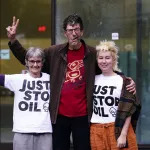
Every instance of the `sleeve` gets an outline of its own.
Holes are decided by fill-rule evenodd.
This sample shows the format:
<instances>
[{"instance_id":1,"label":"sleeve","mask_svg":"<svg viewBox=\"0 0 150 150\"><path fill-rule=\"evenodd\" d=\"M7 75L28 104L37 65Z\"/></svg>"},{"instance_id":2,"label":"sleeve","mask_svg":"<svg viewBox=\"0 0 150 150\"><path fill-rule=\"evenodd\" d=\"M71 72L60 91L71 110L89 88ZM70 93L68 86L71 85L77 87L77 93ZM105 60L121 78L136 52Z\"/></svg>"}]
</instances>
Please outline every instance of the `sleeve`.
<instances>
[{"instance_id":1,"label":"sleeve","mask_svg":"<svg viewBox=\"0 0 150 150\"><path fill-rule=\"evenodd\" d=\"M21 64L25 65L25 58L27 51L23 46L22 48L22 46L18 40L14 41L13 43L9 42L8 44L10 49L15 57L19 60ZM50 54L50 49L48 48L46 49L44 49L45 56L45 60L42 70L42 72L48 73L49 75L50 71L50 61L51 61L50 57L51 59Z\"/></svg>"},{"instance_id":2,"label":"sleeve","mask_svg":"<svg viewBox=\"0 0 150 150\"><path fill-rule=\"evenodd\" d=\"M124 112L121 114L125 114L123 115L124 117L127 116L125 117L131 116L131 123L133 127L134 131L135 131L137 123L140 113L141 109L141 105L139 100L136 95L133 95L133 93L128 91L126 88L126 84L127 86L130 82L130 80L126 78L124 78L124 83L122 93L120 99L121 102L119 102L123 105L119 105L118 108L119 111L117 112L122 112L120 111ZM123 118L122 120L124 120Z\"/></svg>"},{"instance_id":3,"label":"sleeve","mask_svg":"<svg viewBox=\"0 0 150 150\"><path fill-rule=\"evenodd\" d=\"M5 76L6 75L0 74L0 85L3 86L4 86Z\"/></svg>"},{"instance_id":4,"label":"sleeve","mask_svg":"<svg viewBox=\"0 0 150 150\"><path fill-rule=\"evenodd\" d=\"M25 58L26 52L27 52L25 48L23 48L21 44L20 44L18 40L16 40L16 41L12 43L10 42L8 43L9 47L11 50L13 54L21 63L21 64L25 65Z\"/></svg>"},{"instance_id":5,"label":"sleeve","mask_svg":"<svg viewBox=\"0 0 150 150\"><path fill-rule=\"evenodd\" d=\"M16 81L17 83L18 77L15 75L5 75L4 87L8 89L9 89L9 90L14 92L16 88L17 84ZM19 83L18 82L18 84L19 84Z\"/></svg>"},{"instance_id":6,"label":"sleeve","mask_svg":"<svg viewBox=\"0 0 150 150\"><path fill-rule=\"evenodd\" d=\"M119 75L124 75L124 73L123 72L115 71L113 71Z\"/></svg>"},{"instance_id":7,"label":"sleeve","mask_svg":"<svg viewBox=\"0 0 150 150\"><path fill-rule=\"evenodd\" d=\"M49 74L50 74L50 71L52 67L50 66L54 66L53 65L55 61L54 59L56 58L55 53L55 51L56 53L55 48L56 50L55 45L52 46L48 48L45 48L44 51L45 59L44 64L42 70L42 72Z\"/></svg>"}]
</instances>

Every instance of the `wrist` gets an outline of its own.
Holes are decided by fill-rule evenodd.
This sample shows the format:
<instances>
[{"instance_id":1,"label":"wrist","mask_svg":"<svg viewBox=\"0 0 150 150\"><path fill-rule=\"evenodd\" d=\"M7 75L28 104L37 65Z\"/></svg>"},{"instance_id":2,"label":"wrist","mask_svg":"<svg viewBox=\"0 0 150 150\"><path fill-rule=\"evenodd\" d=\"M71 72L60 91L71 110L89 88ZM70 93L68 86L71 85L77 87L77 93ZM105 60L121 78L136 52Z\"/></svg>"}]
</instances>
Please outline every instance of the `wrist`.
<instances>
[{"instance_id":1,"label":"wrist","mask_svg":"<svg viewBox=\"0 0 150 150\"><path fill-rule=\"evenodd\" d=\"M16 38L10 38L11 45L12 44L16 41Z\"/></svg>"},{"instance_id":2,"label":"wrist","mask_svg":"<svg viewBox=\"0 0 150 150\"><path fill-rule=\"evenodd\" d=\"M127 136L127 133L121 133L121 136Z\"/></svg>"}]
</instances>

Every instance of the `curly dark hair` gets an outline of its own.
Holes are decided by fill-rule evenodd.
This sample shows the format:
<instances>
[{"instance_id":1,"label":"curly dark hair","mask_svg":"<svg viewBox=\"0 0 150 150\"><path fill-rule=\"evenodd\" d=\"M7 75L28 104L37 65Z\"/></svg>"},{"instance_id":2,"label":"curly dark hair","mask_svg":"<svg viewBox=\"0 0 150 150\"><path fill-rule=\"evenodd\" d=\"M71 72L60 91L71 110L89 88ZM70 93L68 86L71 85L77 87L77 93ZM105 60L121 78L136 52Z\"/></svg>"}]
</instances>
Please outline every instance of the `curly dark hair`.
<instances>
[{"instance_id":1,"label":"curly dark hair","mask_svg":"<svg viewBox=\"0 0 150 150\"><path fill-rule=\"evenodd\" d=\"M64 19L63 26L63 28L65 31L68 24L70 25L79 24L80 25L80 29L83 30L84 26L83 28L83 22L81 18L78 14L75 13L68 16L68 17Z\"/></svg>"}]
</instances>

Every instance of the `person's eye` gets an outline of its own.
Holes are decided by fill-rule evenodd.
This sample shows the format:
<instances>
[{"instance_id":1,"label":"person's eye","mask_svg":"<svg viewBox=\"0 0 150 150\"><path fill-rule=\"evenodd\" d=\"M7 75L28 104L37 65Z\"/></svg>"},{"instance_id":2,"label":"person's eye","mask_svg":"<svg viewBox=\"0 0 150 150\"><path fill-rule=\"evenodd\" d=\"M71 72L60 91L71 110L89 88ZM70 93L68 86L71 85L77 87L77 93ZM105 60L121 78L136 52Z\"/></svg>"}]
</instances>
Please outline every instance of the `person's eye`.
<instances>
[{"instance_id":1,"label":"person's eye","mask_svg":"<svg viewBox=\"0 0 150 150\"><path fill-rule=\"evenodd\" d=\"M73 29L67 29L68 32L73 32Z\"/></svg>"},{"instance_id":2,"label":"person's eye","mask_svg":"<svg viewBox=\"0 0 150 150\"><path fill-rule=\"evenodd\" d=\"M99 57L98 59L103 59L103 57Z\"/></svg>"},{"instance_id":3,"label":"person's eye","mask_svg":"<svg viewBox=\"0 0 150 150\"><path fill-rule=\"evenodd\" d=\"M35 61L33 60L29 61L32 63L35 63Z\"/></svg>"},{"instance_id":4,"label":"person's eye","mask_svg":"<svg viewBox=\"0 0 150 150\"><path fill-rule=\"evenodd\" d=\"M110 57L106 57L106 59L110 59Z\"/></svg>"},{"instance_id":5,"label":"person's eye","mask_svg":"<svg viewBox=\"0 0 150 150\"><path fill-rule=\"evenodd\" d=\"M37 63L41 63L41 61L39 60L37 61L35 62Z\"/></svg>"}]
</instances>

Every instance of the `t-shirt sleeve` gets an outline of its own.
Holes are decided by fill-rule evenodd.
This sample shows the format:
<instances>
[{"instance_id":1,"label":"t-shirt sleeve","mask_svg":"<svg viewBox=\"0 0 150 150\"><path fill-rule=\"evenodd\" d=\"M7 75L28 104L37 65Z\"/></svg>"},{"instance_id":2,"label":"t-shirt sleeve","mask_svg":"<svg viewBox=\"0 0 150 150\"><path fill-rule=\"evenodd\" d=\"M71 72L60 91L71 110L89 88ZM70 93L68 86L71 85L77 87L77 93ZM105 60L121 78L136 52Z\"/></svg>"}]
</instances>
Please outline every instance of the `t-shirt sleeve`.
<instances>
[{"instance_id":1,"label":"t-shirt sleeve","mask_svg":"<svg viewBox=\"0 0 150 150\"><path fill-rule=\"evenodd\" d=\"M10 90L14 92L16 87L15 82L16 84L17 77L14 75L5 75L5 78L4 87L9 89ZM18 82L18 84L19 84L19 83Z\"/></svg>"},{"instance_id":2,"label":"t-shirt sleeve","mask_svg":"<svg viewBox=\"0 0 150 150\"><path fill-rule=\"evenodd\" d=\"M0 74L0 85L3 86L4 86L5 76L6 75Z\"/></svg>"}]
</instances>

